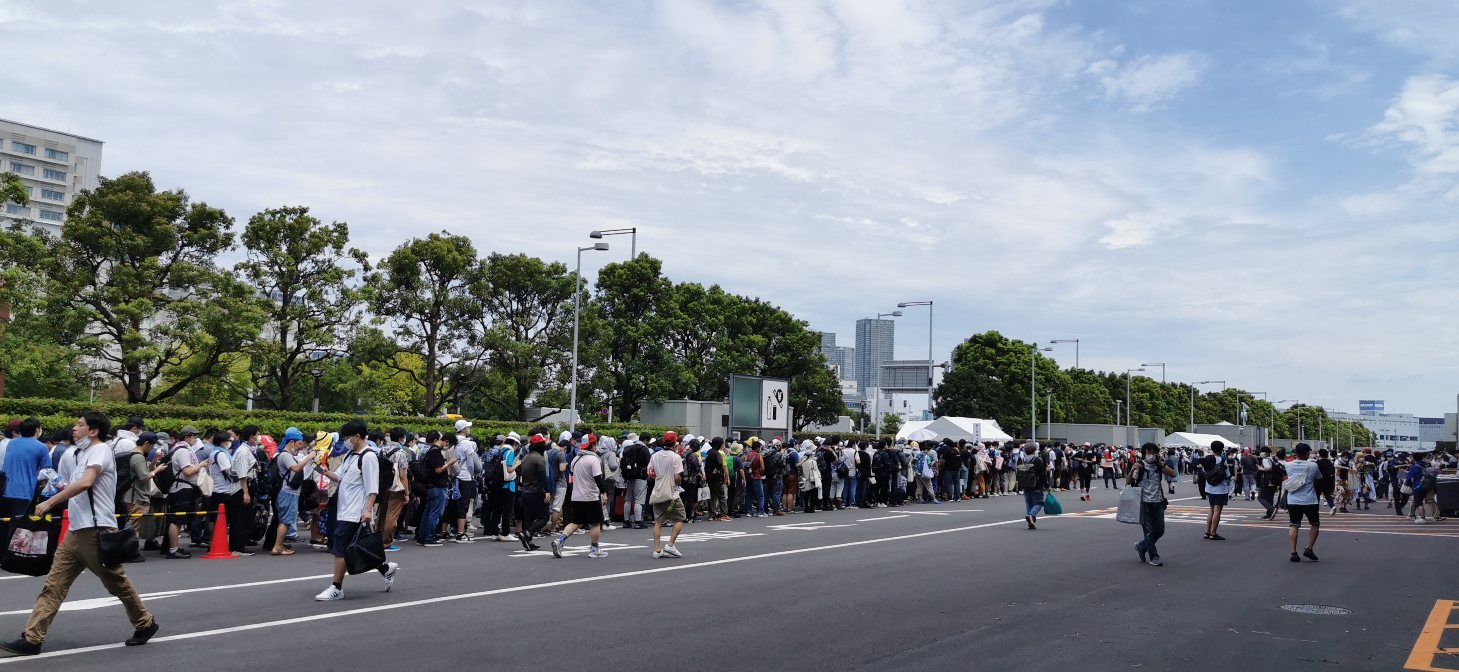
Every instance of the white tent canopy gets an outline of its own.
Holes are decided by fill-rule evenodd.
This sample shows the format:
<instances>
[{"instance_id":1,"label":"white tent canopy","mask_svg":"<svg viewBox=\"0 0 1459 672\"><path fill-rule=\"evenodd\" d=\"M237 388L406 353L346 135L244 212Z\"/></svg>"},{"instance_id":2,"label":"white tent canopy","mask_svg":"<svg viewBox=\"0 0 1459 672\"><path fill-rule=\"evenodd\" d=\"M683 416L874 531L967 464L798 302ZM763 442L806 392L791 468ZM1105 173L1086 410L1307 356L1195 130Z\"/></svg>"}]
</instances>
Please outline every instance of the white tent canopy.
<instances>
[{"instance_id":1,"label":"white tent canopy","mask_svg":"<svg viewBox=\"0 0 1459 672\"><path fill-rule=\"evenodd\" d=\"M934 421L922 421L909 421L903 424L899 429L895 437L897 439L904 439L913 432L930 427Z\"/></svg>"},{"instance_id":2,"label":"white tent canopy","mask_svg":"<svg viewBox=\"0 0 1459 672\"><path fill-rule=\"evenodd\" d=\"M947 416L936 419L927 428L937 434L939 438L946 438L954 441L961 440L1000 441L1012 441L1013 437L1004 432L995 420Z\"/></svg>"},{"instance_id":3,"label":"white tent canopy","mask_svg":"<svg viewBox=\"0 0 1459 672\"><path fill-rule=\"evenodd\" d=\"M1209 450L1213 441L1220 441L1228 447L1233 447L1232 442L1224 437L1218 435L1183 432L1176 432L1167 436L1164 442L1163 447L1184 448L1198 448Z\"/></svg>"}]
</instances>

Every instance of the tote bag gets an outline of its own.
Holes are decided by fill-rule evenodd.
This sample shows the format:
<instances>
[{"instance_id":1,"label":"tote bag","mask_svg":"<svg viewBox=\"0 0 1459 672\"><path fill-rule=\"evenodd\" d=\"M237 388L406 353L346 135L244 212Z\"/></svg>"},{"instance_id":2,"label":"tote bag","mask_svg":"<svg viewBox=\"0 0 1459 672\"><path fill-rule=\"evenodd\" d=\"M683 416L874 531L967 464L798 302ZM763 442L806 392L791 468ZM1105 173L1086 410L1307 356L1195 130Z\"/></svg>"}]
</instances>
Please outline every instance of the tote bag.
<instances>
[{"instance_id":1,"label":"tote bag","mask_svg":"<svg viewBox=\"0 0 1459 672\"><path fill-rule=\"evenodd\" d=\"M1120 490L1120 499L1116 519L1119 523L1140 524L1140 518L1141 488L1132 487Z\"/></svg>"},{"instance_id":2,"label":"tote bag","mask_svg":"<svg viewBox=\"0 0 1459 672\"><path fill-rule=\"evenodd\" d=\"M367 525L359 525L355 537L345 549L346 570L349 575L357 575L379 568L385 561L385 552L382 537L378 531L367 529Z\"/></svg>"},{"instance_id":3,"label":"tote bag","mask_svg":"<svg viewBox=\"0 0 1459 672\"><path fill-rule=\"evenodd\" d=\"M20 516L9 525L5 548L0 553L0 568L7 572L31 576L45 576L49 571L53 562L60 535L60 520L49 520L27 516Z\"/></svg>"}]
</instances>

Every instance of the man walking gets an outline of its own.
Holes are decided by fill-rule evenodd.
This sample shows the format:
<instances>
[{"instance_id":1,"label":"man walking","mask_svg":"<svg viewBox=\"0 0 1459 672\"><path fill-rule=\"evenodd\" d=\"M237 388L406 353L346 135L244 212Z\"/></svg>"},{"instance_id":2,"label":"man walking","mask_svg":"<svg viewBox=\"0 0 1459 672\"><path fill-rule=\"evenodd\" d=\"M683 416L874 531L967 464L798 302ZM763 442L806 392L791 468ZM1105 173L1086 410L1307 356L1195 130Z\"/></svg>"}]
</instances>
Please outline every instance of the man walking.
<instances>
[{"instance_id":1,"label":"man walking","mask_svg":"<svg viewBox=\"0 0 1459 672\"><path fill-rule=\"evenodd\" d=\"M1159 447L1153 443L1147 443L1142 446L1143 458L1128 475L1127 484L1141 489L1140 521L1144 535L1141 541L1134 545L1141 561L1153 566L1163 566L1156 544L1165 532L1164 512L1167 504L1161 476L1175 476L1175 469L1162 460Z\"/></svg>"},{"instance_id":2,"label":"man walking","mask_svg":"<svg viewBox=\"0 0 1459 672\"><path fill-rule=\"evenodd\" d=\"M593 451L579 451L569 464L567 472L568 486L564 515L567 523L561 532L552 540L551 549L555 557L560 558L567 539L580 528L589 528L591 548L588 557L595 559L608 557L608 553L599 550L603 513L602 504L608 500L602 489L604 475L601 461Z\"/></svg>"},{"instance_id":3,"label":"man walking","mask_svg":"<svg viewBox=\"0 0 1459 672\"><path fill-rule=\"evenodd\" d=\"M1282 464L1273 458L1269 447L1264 446L1260 448L1260 457L1257 463L1257 484L1258 494L1257 501L1265 510L1262 520L1273 520L1276 514L1276 494L1281 484L1283 472Z\"/></svg>"},{"instance_id":4,"label":"man walking","mask_svg":"<svg viewBox=\"0 0 1459 672\"><path fill-rule=\"evenodd\" d=\"M684 467L683 458L675 451L676 437L671 431L664 436L665 448L654 454L649 462L648 473L654 484L649 500L654 509L652 558L657 559L664 557L679 558L683 556L674 545L685 523L685 508L681 498ZM662 528L665 523L673 524L668 545L662 545Z\"/></svg>"},{"instance_id":5,"label":"man walking","mask_svg":"<svg viewBox=\"0 0 1459 672\"><path fill-rule=\"evenodd\" d=\"M1320 518L1318 493L1315 486L1320 474L1317 465L1310 460L1311 448L1307 443L1298 443L1295 449L1297 459L1284 465L1289 479L1283 486L1287 493L1287 507L1289 519L1290 562L1301 563L1297 550L1297 544L1303 517L1310 523L1307 545L1301 556L1315 562L1319 560L1313 549L1319 534Z\"/></svg>"},{"instance_id":6,"label":"man walking","mask_svg":"<svg viewBox=\"0 0 1459 672\"><path fill-rule=\"evenodd\" d=\"M314 597L316 601L333 601L345 598L342 583L346 572L345 551L359 536L362 526L368 526L372 520L379 488L379 460L367 450L366 437L369 429L364 421L356 419L346 423L339 429L339 439L350 451L340 464L337 471L324 468L323 472L331 480L338 484L335 520L330 540L334 557L332 585ZM391 590L399 566L396 562L386 562L376 568L383 578L385 591Z\"/></svg>"},{"instance_id":7,"label":"man walking","mask_svg":"<svg viewBox=\"0 0 1459 672\"><path fill-rule=\"evenodd\" d=\"M1232 478L1230 466L1225 454L1224 442L1212 441L1212 454L1205 457L1199 462L1199 469L1205 483L1205 493L1210 506L1204 539L1221 541L1226 539L1217 533L1224 506L1228 504Z\"/></svg>"},{"instance_id":8,"label":"man walking","mask_svg":"<svg viewBox=\"0 0 1459 672\"><path fill-rule=\"evenodd\" d=\"M1027 530L1036 530L1037 516L1042 510L1045 498L1045 491L1048 486L1046 461L1038 453L1038 444L1031 440L1023 444L1023 451L1015 468L1017 484L1023 492L1026 515Z\"/></svg>"},{"instance_id":9,"label":"man walking","mask_svg":"<svg viewBox=\"0 0 1459 672\"><path fill-rule=\"evenodd\" d=\"M98 411L88 411L78 418L72 432L79 470L64 489L36 506L35 515L44 515L60 504L82 495L84 499L70 508L70 525L68 533L58 546L51 568L22 634L18 639L0 644L1 649L17 655L35 655L40 653L50 627L74 581L84 569L97 577L110 594L120 601L134 630L133 635L124 642L128 646L144 645L160 628L127 577L123 565L104 566L101 559L100 534L116 529L115 505L116 465L111 446L106 443L110 430L109 418Z\"/></svg>"},{"instance_id":10,"label":"man walking","mask_svg":"<svg viewBox=\"0 0 1459 672\"><path fill-rule=\"evenodd\" d=\"M637 434L631 433L627 435L621 458L621 470L625 483L624 525L625 529L643 529L642 508L646 499L646 473L650 458L649 450L639 439Z\"/></svg>"}]
</instances>

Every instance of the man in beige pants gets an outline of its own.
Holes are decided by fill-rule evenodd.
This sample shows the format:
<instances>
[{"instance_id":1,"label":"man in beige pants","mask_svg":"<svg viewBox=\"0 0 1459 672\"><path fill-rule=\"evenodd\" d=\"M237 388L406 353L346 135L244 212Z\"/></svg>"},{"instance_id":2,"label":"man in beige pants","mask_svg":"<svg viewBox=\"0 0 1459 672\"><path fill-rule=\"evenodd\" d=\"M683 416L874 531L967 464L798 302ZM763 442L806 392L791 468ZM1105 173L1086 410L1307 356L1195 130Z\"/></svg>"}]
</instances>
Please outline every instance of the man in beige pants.
<instances>
[{"instance_id":1,"label":"man in beige pants","mask_svg":"<svg viewBox=\"0 0 1459 672\"><path fill-rule=\"evenodd\" d=\"M70 529L57 549L52 566L21 637L13 641L0 643L0 649L18 655L39 655L51 624L65 599L71 586L84 569L99 578L110 594L119 599L134 629L133 636L125 641L126 646L144 645L157 631L159 626L126 576L123 565L104 566L100 559L99 533L117 528L115 511L116 465L111 447L106 443L110 430L109 418L98 411L88 411L78 419L73 429L79 474L60 492L36 506L35 515L42 516L61 503L78 497L70 508Z\"/></svg>"}]
</instances>

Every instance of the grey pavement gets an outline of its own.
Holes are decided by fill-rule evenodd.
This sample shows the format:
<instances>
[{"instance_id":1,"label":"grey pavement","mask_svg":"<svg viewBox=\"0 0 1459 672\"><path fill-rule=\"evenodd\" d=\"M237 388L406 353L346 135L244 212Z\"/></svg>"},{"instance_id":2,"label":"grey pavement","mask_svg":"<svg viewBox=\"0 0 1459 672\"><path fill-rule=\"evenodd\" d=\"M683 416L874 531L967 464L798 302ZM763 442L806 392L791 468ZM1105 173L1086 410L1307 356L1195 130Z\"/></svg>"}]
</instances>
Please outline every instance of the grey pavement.
<instances>
[{"instance_id":1,"label":"grey pavement","mask_svg":"<svg viewBox=\"0 0 1459 672\"><path fill-rule=\"evenodd\" d=\"M660 664L678 670L782 669L808 671L962 669L1059 670L1402 670L1436 601L1459 599L1453 576L1436 571L1441 558L1454 558L1459 522L1416 527L1382 510L1324 520L1327 530L1318 542L1319 563L1289 563L1283 526L1257 521L1253 503L1233 502L1224 542L1203 541L1199 522L1204 504L1184 485L1173 501L1160 569L1140 564L1132 548L1140 529L1113 521L1116 491L1098 489L1091 504L1058 492L1067 515L1042 518L1038 530L1025 530L1019 497L688 525L678 560L651 560L649 531L605 531L606 559L585 558L586 536L573 536L570 557L525 554L515 542L404 549L390 558L403 566L391 593L375 573L346 578L344 602L317 603L311 598L328 584L329 555L304 548L295 556L214 561L153 559L127 569L163 628L151 645L120 648L130 629L121 610L88 574L78 579L39 659L0 659L0 670L63 666L68 670L163 669L258 670L282 669L451 670L476 662L489 667L625 670ZM0 637L17 635L42 580L0 577ZM1316 615L1284 610L1283 605L1336 606L1350 614Z\"/></svg>"}]
</instances>

